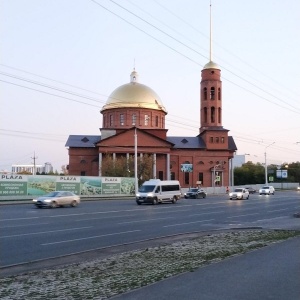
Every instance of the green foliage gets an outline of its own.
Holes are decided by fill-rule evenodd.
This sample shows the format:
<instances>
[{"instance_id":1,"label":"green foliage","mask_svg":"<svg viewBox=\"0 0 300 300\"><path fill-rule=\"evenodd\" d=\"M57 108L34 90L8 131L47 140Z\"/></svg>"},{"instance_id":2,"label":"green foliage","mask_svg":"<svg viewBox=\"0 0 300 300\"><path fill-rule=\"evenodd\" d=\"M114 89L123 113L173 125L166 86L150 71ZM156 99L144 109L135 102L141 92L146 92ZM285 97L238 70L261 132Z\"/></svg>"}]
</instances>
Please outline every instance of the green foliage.
<instances>
[{"instance_id":1,"label":"green foliage","mask_svg":"<svg viewBox=\"0 0 300 300\"><path fill-rule=\"evenodd\" d=\"M240 167L236 167L234 170L234 181L235 185L255 184L259 184L264 182L265 178L265 170L263 165L259 163L254 164L251 162L247 162Z\"/></svg>"},{"instance_id":2,"label":"green foliage","mask_svg":"<svg viewBox=\"0 0 300 300\"><path fill-rule=\"evenodd\" d=\"M102 163L102 176L115 177L134 177L134 156L130 155L128 160L126 156L118 155L114 160L112 155L108 154L103 158ZM137 163L137 170L138 172L137 176L140 184L145 181L153 177L152 175L153 171L153 159L151 155L144 154L143 156L138 158Z\"/></svg>"},{"instance_id":3,"label":"green foliage","mask_svg":"<svg viewBox=\"0 0 300 300\"><path fill-rule=\"evenodd\" d=\"M252 162L248 162L239 167L234 168L234 181L235 185L259 184L264 183L265 181L265 166L259 163L253 164ZM290 182L300 182L300 162L293 163L284 163L280 166L280 169L288 170L288 178L283 180ZM268 174L273 174L276 183L282 179L276 179L276 171L279 167L276 165L268 165Z\"/></svg>"}]
</instances>

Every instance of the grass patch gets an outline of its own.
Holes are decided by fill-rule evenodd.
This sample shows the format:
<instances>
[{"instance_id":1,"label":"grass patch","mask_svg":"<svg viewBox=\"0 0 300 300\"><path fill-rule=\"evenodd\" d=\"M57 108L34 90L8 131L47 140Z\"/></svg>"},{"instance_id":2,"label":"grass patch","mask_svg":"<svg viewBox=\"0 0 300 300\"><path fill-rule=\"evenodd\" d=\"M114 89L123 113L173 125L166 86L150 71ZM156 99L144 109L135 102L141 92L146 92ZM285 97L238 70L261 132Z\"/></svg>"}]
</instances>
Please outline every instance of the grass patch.
<instances>
[{"instance_id":1,"label":"grass patch","mask_svg":"<svg viewBox=\"0 0 300 300\"><path fill-rule=\"evenodd\" d=\"M273 231L253 230L223 232L168 244L162 246L127 252L122 254L113 255L105 259L66 266L62 268L53 269L0 279L0 299L15 299L107 299L112 296L118 294L147 285L184 272L193 272L198 268L209 263L218 261L236 254L241 254L251 250L260 248L272 243L300 235L300 231L291 231L277 230Z\"/></svg>"}]
</instances>

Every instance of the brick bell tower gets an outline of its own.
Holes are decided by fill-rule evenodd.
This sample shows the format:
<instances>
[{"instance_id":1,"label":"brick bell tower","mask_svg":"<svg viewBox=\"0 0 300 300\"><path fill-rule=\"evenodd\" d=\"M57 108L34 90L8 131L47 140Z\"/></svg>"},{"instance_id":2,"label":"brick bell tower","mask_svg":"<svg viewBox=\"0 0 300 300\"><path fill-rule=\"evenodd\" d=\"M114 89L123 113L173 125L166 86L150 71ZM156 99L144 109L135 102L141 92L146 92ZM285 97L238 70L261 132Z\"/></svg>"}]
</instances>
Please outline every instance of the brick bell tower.
<instances>
[{"instance_id":1,"label":"brick bell tower","mask_svg":"<svg viewBox=\"0 0 300 300\"><path fill-rule=\"evenodd\" d=\"M228 130L223 128L222 123L222 92L221 69L212 59L212 29L211 6L210 4L210 60L204 67L201 73L200 94L200 135L205 142L207 149L228 149Z\"/></svg>"}]
</instances>

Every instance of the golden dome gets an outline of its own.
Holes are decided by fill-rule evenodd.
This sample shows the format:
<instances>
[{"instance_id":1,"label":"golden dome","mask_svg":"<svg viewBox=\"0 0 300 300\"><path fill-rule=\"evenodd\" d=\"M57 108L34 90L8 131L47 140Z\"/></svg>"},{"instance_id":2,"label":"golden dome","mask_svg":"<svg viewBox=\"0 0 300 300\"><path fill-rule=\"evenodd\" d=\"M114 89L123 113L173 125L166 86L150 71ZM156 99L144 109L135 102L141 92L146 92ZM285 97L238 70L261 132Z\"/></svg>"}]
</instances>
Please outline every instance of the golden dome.
<instances>
[{"instance_id":1,"label":"golden dome","mask_svg":"<svg viewBox=\"0 0 300 300\"><path fill-rule=\"evenodd\" d=\"M212 61L211 61L205 65L203 69L216 69L220 70L220 68L217 64Z\"/></svg>"},{"instance_id":2,"label":"golden dome","mask_svg":"<svg viewBox=\"0 0 300 300\"><path fill-rule=\"evenodd\" d=\"M130 83L122 85L113 91L109 97L106 103L102 108L101 112L108 109L121 108L140 108L153 109L162 111L167 112L161 101L159 97L152 89L145 85L141 84L137 82L138 74L134 69L130 76Z\"/></svg>"}]
</instances>

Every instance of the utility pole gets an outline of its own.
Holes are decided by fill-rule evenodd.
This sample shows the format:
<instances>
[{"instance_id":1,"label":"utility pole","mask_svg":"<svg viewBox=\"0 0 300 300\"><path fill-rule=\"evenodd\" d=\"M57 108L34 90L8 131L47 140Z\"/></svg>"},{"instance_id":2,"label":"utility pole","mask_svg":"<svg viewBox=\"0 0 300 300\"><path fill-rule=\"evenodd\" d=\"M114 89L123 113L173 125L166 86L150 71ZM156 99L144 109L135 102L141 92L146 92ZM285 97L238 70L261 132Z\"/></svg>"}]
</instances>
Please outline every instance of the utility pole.
<instances>
[{"instance_id":1,"label":"utility pole","mask_svg":"<svg viewBox=\"0 0 300 300\"><path fill-rule=\"evenodd\" d=\"M268 179L267 164L267 154L266 149L275 143L274 141L273 143L272 143L265 147L265 153L264 151L265 161L265 185L268 185Z\"/></svg>"},{"instance_id":2,"label":"utility pole","mask_svg":"<svg viewBox=\"0 0 300 300\"><path fill-rule=\"evenodd\" d=\"M36 159L39 158L35 156L35 152L34 151L34 156L30 158L33 159L33 175L36 175Z\"/></svg>"}]
</instances>

